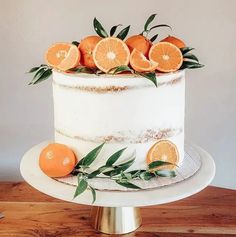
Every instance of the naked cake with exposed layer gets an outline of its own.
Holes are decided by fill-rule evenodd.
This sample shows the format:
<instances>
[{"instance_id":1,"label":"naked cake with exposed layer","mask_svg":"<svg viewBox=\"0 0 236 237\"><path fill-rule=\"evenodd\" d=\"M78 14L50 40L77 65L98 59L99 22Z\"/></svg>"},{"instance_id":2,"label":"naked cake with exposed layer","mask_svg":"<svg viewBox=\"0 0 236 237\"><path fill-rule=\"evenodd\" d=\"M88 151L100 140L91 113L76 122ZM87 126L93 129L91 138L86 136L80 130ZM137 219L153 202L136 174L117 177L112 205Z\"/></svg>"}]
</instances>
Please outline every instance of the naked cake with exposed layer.
<instances>
[{"instance_id":1,"label":"naked cake with exposed layer","mask_svg":"<svg viewBox=\"0 0 236 237\"><path fill-rule=\"evenodd\" d=\"M96 180L102 177L127 189L137 189L153 186L153 185L142 185L142 181L147 182L152 179L152 184L160 177L170 178L176 176L175 169L184 163L184 125L185 103L185 69L199 68L204 67L192 52L193 48L188 46L180 39L174 36L169 36L161 40L157 40L158 33L149 38L150 32L161 27L172 28L168 25L162 24L151 26L156 14L152 14L147 20L141 33L127 37L130 26L125 27L116 33L121 24L113 26L108 33L95 17L93 23L94 29L97 35L89 35L78 42L66 43L55 43L48 49L45 55L46 64L31 68L30 72L35 74L30 84L37 84L53 75L54 126L55 130L55 142L50 144L43 149L39 157L39 166L46 175L53 178L69 177L76 178L77 185L74 198L84 192L87 188L91 190L95 201L95 187L88 180Z\"/></svg>"},{"instance_id":2,"label":"naked cake with exposed layer","mask_svg":"<svg viewBox=\"0 0 236 237\"><path fill-rule=\"evenodd\" d=\"M136 159L131 169L146 169L146 156L151 146L159 140L164 139L169 140L175 144L179 153L179 159L178 164L184 159L184 116L185 94L185 71L179 71L174 73L157 75L157 87L153 86L152 82L142 77L130 75L120 75L114 76L104 75L100 76L88 75L75 75L53 72L53 87L54 109L55 131L55 142L65 144L72 148L78 158L83 157L91 150L105 141L106 145L101 152L91 168L95 170L104 164L107 158L116 151L125 147L127 148L120 158L120 161L124 161L131 157L136 152Z\"/></svg>"}]
</instances>

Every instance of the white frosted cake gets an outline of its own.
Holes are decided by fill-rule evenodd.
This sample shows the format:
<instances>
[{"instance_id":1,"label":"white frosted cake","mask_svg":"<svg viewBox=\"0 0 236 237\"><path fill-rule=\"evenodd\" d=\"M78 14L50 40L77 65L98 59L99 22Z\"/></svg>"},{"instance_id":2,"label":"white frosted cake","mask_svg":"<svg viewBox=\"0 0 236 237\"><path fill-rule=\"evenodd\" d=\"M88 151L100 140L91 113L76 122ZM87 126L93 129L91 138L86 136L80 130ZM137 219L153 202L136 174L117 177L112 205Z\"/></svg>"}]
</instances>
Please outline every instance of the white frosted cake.
<instances>
[{"instance_id":1,"label":"white frosted cake","mask_svg":"<svg viewBox=\"0 0 236 237\"><path fill-rule=\"evenodd\" d=\"M106 162L107 158L116 151L122 148L127 147L119 161L126 160L134 156L136 157L134 164L129 168L132 170L141 169L145 169L147 165L146 158L148 152L151 146L161 139L169 140L176 145L179 155L179 164L184 160L184 124L185 102L185 71L181 70L174 73L162 74L157 75L157 87L155 87L151 81L139 76L130 74L115 75L102 75L98 76L91 74L72 74L53 71L53 78L54 115L55 123L55 142L68 145L74 152L79 160L95 147L105 142L105 146L93 164L90 170L95 170ZM165 160L164 156L161 160Z\"/></svg>"},{"instance_id":2,"label":"white frosted cake","mask_svg":"<svg viewBox=\"0 0 236 237\"><path fill-rule=\"evenodd\" d=\"M55 141L43 148L39 156L39 168L48 176L64 183L76 186L74 198L90 189L94 202L96 198L95 190L119 190L124 191L154 188L179 182L191 176L200 166L200 161L188 159L188 154L184 152L185 81L185 69L194 69L203 67L199 60L192 52L195 48L187 46L181 38L171 35L159 40L158 34L150 34L151 31L164 27L171 28L168 24L153 25L156 14L151 14L144 24L142 32L129 35L130 25L120 29L121 25L113 25L108 32L96 17L93 20L93 28L97 35L87 35L77 41L54 43L47 50L45 54L46 64L31 68L29 72L34 74L31 85L37 84L53 76L53 86Z\"/></svg>"}]
</instances>

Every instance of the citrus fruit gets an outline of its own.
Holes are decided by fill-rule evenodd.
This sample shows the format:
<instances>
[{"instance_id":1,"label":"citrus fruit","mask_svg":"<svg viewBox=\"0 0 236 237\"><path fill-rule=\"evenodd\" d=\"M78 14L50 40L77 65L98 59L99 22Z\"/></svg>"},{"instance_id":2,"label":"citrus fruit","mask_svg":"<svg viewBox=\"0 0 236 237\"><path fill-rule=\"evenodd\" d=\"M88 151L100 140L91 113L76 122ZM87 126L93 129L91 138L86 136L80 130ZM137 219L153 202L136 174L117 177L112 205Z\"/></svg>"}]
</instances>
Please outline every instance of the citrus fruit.
<instances>
[{"instance_id":1,"label":"citrus fruit","mask_svg":"<svg viewBox=\"0 0 236 237\"><path fill-rule=\"evenodd\" d=\"M41 151L39 159L39 165L41 169L44 173L50 177L62 177L67 175L71 173L71 172L74 168L76 163L76 159L74 154L72 150L65 145L56 143L52 143L54 144L50 144Z\"/></svg>"},{"instance_id":2,"label":"citrus fruit","mask_svg":"<svg viewBox=\"0 0 236 237\"><path fill-rule=\"evenodd\" d=\"M156 68L158 71L163 72L173 72L178 70L181 66L183 62L183 56L179 48L176 46L168 42L160 42L156 44L155 44L150 48L149 55L149 60L158 64Z\"/></svg>"},{"instance_id":3,"label":"citrus fruit","mask_svg":"<svg viewBox=\"0 0 236 237\"><path fill-rule=\"evenodd\" d=\"M147 59L144 55L144 54L139 51L135 49L134 49L131 54L130 59L130 64L132 68L136 71L141 72L149 72L154 71L157 65L156 63L153 63Z\"/></svg>"},{"instance_id":4,"label":"citrus fruit","mask_svg":"<svg viewBox=\"0 0 236 237\"><path fill-rule=\"evenodd\" d=\"M176 145L171 142L167 140L160 140L153 145L148 152L146 159L148 165L154 161L163 161L171 163L177 165L179 160L179 154ZM177 166L173 165L164 165L157 168L156 167L157 170L162 169L173 169Z\"/></svg>"},{"instance_id":5,"label":"citrus fruit","mask_svg":"<svg viewBox=\"0 0 236 237\"><path fill-rule=\"evenodd\" d=\"M79 45L79 49L81 54L81 58L80 63L84 66L88 67L89 68L96 68L96 66L93 59L93 51L96 45L102 38L103 37L97 36L89 36L83 39L82 39Z\"/></svg>"},{"instance_id":6,"label":"citrus fruit","mask_svg":"<svg viewBox=\"0 0 236 237\"><path fill-rule=\"evenodd\" d=\"M123 41L118 38L112 37L108 37L99 41L95 47L93 53L93 59L96 65L100 70L104 72L108 72L110 69L123 65L128 65L129 63L129 58L130 54L129 50L127 46Z\"/></svg>"},{"instance_id":7,"label":"citrus fruit","mask_svg":"<svg viewBox=\"0 0 236 237\"><path fill-rule=\"evenodd\" d=\"M55 68L56 68L62 71L67 71L67 70L75 67L79 64L80 58L80 52L77 47L77 46L74 45L69 43L55 43L57 44L53 44L47 51L45 56L47 64L52 67Z\"/></svg>"},{"instance_id":8,"label":"citrus fruit","mask_svg":"<svg viewBox=\"0 0 236 237\"><path fill-rule=\"evenodd\" d=\"M145 56L149 56L148 55L149 50L152 45L151 41L145 37L141 35L134 35L130 37L125 41L126 45L129 47L131 54L134 49L135 49L139 51L145 55Z\"/></svg>"},{"instance_id":9,"label":"citrus fruit","mask_svg":"<svg viewBox=\"0 0 236 237\"><path fill-rule=\"evenodd\" d=\"M186 47L185 43L180 39L176 37L172 36L169 36L160 41L161 42L168 42L173 44L179 48L181 48Z\"/></svg>"}]
</instances>

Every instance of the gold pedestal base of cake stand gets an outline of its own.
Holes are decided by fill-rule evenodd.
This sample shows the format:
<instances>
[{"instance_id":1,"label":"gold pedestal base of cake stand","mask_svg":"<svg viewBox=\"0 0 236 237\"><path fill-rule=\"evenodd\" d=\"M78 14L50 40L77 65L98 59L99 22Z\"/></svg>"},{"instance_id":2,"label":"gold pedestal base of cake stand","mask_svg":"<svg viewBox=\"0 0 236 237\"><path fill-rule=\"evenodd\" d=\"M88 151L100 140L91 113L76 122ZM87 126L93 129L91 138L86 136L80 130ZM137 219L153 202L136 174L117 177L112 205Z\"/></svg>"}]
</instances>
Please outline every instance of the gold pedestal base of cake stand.
<instances>
[{"instance_id":1,"label":"gold pedestal base of cake stand","mask_svg":"<svg viewBox=\"0 0 236 237\"><path fill-rule=\"evenodd\" d=\"M91 214L91 219L93 228L98 231L103 233L110 234L125 234L134 231L139 227L140 227L142 220L140 213L140 209L136 207L92 207Z\"/></svg>"}]
</instances>

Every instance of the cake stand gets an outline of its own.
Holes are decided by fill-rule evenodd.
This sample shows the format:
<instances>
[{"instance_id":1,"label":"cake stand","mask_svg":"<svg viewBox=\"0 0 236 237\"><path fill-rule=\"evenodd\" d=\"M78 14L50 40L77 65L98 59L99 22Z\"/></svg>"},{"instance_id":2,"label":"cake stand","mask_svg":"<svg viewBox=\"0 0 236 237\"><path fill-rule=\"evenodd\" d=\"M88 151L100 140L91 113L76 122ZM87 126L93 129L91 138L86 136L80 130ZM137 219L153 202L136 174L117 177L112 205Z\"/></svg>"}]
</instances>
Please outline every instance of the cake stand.
<instances>
[{"instance_id":1,"label":"cake stand","mask_svg":"<svg viewBox=\"0 0 236 237\"><path fill-rule=\"evenodd\" d=\"M104 191L97 190L96 195L96 200L94 204L92 204L92 197L90 191L86 190L83 194L74 199L73 198L75 187L70 185L59 182L46 176L40 169L38 163L38 158L41 150L50 142L46 141L35 146L25 153L22 159L20 167L21 173L26 182L38 190L50 196L66 201L92 206L91 217L92 226L98 231L109 234L123 234L131 232L137 229L141 224L141 217L139 209L140 206L147 206L167 203L179 200L190 196L200 191L210 184L215 174L215 165L213 160L207 152L198 146L192 144L191 147L201 156L201 166L195 174L189 178L177 183L159 188L135 191Z\"/></svg>"}]
</instances>

